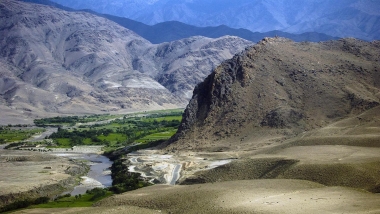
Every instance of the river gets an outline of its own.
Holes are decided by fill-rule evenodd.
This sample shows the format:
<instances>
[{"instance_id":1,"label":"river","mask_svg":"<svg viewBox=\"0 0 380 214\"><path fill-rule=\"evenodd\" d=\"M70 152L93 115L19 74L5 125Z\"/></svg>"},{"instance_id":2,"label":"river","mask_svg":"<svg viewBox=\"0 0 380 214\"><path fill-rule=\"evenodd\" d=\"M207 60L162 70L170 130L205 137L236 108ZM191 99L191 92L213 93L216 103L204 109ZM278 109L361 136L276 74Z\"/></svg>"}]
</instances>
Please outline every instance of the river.
<instances>
[{"instance_id":1,"label":"river","mask_svg":"<svg viewBox=\"0 0 380 214\"><path fill-rule=\"evenodd\" d=\"M90 166L90 169L86 176L81 176L82 179L79 185L74 188L71 192L65 192L64 194L69 193L74 196L75 195L84 194L88 190L98 187L103 188L112 186L112 181L110 168L113 163L108 158L102 155L97 154L79 153L57 153L53 155L63 156L74 159L79 159L86 160Z\"/></svg>"},{"instance_id":2,"label":"river","mask_svg":"<svg viewBox=\"0 0 380 214\"><path fill-rule=\"evenodd\" d=\"M103 188L112 186L112 181L110 168L113 162L106 157L105 156L88 152L98 152L99 149L98 146L79 146L75 147L73 151L69 152L60 151L60 149L54 149L56 152L51 153L54 155L74 159L80 159L88 161L88 165L90 165L90 169L86 176L82 176L81 179L80 184L71 191L62 193L65 194L69 193L73 196L86 193L86 191L98 187ZM35 136L28 140L29 141L34 142L43 140L46 136L50 136L52 133L57 132L57 128L53 127L47 127L44 132L39 135ZM105 123L112 120L106 120L108 121L96 122L90 124ZM91 123L85 124L87 125Z\"/></svg>"}]
</instances>

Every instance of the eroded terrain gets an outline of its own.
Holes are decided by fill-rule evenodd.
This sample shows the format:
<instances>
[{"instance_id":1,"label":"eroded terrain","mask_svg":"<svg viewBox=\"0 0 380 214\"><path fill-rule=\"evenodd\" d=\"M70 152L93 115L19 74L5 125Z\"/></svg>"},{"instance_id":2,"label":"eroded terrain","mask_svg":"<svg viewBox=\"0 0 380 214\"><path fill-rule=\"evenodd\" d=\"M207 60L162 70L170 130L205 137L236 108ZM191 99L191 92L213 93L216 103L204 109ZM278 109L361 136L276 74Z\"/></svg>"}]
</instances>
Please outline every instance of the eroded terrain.
<instances>
[{"instance_id":1,"label":"eroded terrain","mask_svg":"<svg viewBox=\"0 0 380 214\"><path fill-rule=\"evenodd\" d=\"M76 184L78 175L83 174L87 171L86 165L79 162L72 161L66 158L63 158L52 155L36 152L13 150L3 150L3 144L0 150L0 190L0 206L19 200L26 198L34 198L46 196L54 197L56 195L61 193L66 189L71 188Z\"/></svg>"},{"instance_id":2,"label":"eroded terrain","mask_svg":"<svg viewBox=\"0 0 380 214\"><path fill-rule=\"evenodd\" d=\"M140 150L136 152L129 153L127 157L129 161L129 171L141 173L141 176L153 183L173 185L177 184L180 180L192 175L197 172L208 170L228 163L235 159L236 154L230 153L221 153L217 154L213 153L203 153L187 152L175 154L167 154L160 150L148 149L144 150Z\"/></svg>"}]
</instances>

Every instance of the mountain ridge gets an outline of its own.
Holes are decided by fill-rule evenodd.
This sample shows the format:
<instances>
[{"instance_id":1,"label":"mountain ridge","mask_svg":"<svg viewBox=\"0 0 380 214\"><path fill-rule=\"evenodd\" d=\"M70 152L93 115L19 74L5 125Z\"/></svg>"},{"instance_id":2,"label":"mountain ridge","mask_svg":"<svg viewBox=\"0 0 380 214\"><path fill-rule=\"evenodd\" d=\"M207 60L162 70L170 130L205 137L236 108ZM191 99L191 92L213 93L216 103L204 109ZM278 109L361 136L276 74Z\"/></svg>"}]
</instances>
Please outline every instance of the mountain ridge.
<instances>
[{"instance_id":1,"label":"mountain ridge","mask_svg":"<svg viewBox=\"0 0 380 214\"><path fill-rule=\"evenodd\" d=\"M256 43L265 37L272 37L276 36L285 37L297 41L309 41L314 42L339 39L338 37L334 37L321 33L311 32L307 32L299 34L292 34L276 30L263 33L255 32L245 29L237 29L231 28L225 25L221 25L213 27L198 27L175 21L168 21L155 24L151 26L143 23L126 18L105 14L98 13L84 8L82 11L88 12L108 19L117 23L135 32L152 43L157 44L165 42L169 42L194 36L203 36L211 38L216 38L228 35L232 36L236 36ZM74 9L60 5L48 0L23 0L23 1L53 6L68 11L74 11Z\"/></svg>"},{"instance_id":2,"label":"mountain ridge","mask_svg":"<svg viewBox=\"0 0 380 214\"><path fill-rule=\"evenodd\" d=\"M202 27L225 25L235 28L242 28L250 30L254 32L266 32L276 30L299 34L306 32L316 32L323 33L337 37L353 37L365 40L374 40L379 39L379 32L380 28L379 24L380 14L376 11L380 11L380 5L378 1L366 0L349 0L345 1L335 0L313 0L309 1L295 0L288 1L266 0L242 0L231 2L227 1L211 0L206 1L198 0L180 2L173 0L162 0L153 2L129 1L120 1L107 2L94 0L90 2L81 2L70 0L54 0L55 2L78 9L90 9L100 13L105 13L130 18L144 23L153 25L161 22L170 21L179 21L184 23Z\"/></svg>"},{"instance_id":3,"label":"mountain ridge","mask_svg":"<svg viewBox=\"0 0 380 214\"><path fill-rule=\"evenodd\" d=\"M122 112L140 109L173 108L184 106L188 98L186 96L196 83L202 80L216 65L253 43L236 37L225 37L214 39L202 37L194 37L169 43L154 45L133 32L109 20L84 12L67 12L49 6L8 0L1 2L0 50L1 55L0 64L5 68L2 72L0 86L1 90L2 109L12 115L25 115L46 116L57 114L70 114ZM196 75L190 76L184 71L188 70ZM198 63L203 64L198 68L192 68ZM209 49L216 42L220 45ZM7 124L7 120L1 122Z\"/></svg>"}]
</instances>

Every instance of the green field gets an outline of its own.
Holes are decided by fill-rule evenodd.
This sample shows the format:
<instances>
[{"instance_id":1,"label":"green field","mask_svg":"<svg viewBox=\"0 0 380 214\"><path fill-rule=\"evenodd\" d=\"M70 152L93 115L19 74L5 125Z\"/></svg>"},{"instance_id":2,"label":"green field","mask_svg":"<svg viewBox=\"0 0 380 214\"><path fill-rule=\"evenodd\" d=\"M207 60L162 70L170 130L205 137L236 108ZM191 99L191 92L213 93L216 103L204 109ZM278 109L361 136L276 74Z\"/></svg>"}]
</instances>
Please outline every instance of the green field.
<instances>
[{"instance_id":1,"label":"green field","mask_svg":"<svg viewBox=\"0 0 380 214\"><path fill-rule=\"evenodd\" d=\"M60 144L60 147L68 148L72 147L70 146L71 144L70 139L64 138L59 138L54 140L56 141L56 142L59 146Z\"/></svg>"},{"instance_id":2,"label":"green field","mask_svg":"<svg viewBox=\"0 0 380 214\"><path fill-rule=\"evenodd\" d=\"M158 140L166 140L170 138L171 136L175 134L177 130L175 129L170 129L170 130L162 132L151 134L141 138L135 141L138 142L144 143Z\"/></svg>"},{"instance_id":3,"label":"green field","mask_svg":"<svg viewBox=\"0 0 380 214\"><path fill-rule=\"evenodd\" d=\"M96 123L87 124L83 123L78 126L67 127L65 126L59 127L57 132L48 137L53 140L58 147L70 147L80 145L105 145L107 151L111 148L116 148L128 145L135 142L146 143L152 141L169 139L176 131L182 119L183 109L176 109L174 110L167 110L135 113L115 116L116 119L103 123L96 124ZM70 117L68 118L58 118L62 121L69 121L75 119L80 120L84 120L84 118L78 117ZM54 118L45 118L44 121L54 121ZM65 124L57 124L61 126Z\"/></svg>"},{"instance_id":4,"label":"green field","mask_svg":"<svg viewBox=\"0 0 380 214\"><path fill-rule=\"evenodd\" d=\"M21 141L25 140L38 133L40 133L44 131L45 130L40 128L36 129L30 129L22 128L12 129L14 128L1 127L0 130L0 144Z\"/></svg>"},{"instance_id":5,"label":"green field","mask_svg":"<svg viewBox=\"0 0 380 214\"><path fill-rule=\"evenodd\" d=\"M43 204L33 205L28 208L54 208L75 207L91 207L93 203L94 203L104 198L111 196L113 192L105 190L102 191L103 194L99 195L96 198L95 194L86 194L82 195L79 197L69 196L71 197L64 197L54 201Z\"/></svg>"},{"instance_id":6,"label":"green field","mask_svg":"<svg viewBox=\"0 0 380 214\"><path fill-rule=\"evenodd\" d=\"M99 139L103 141L114 142L125 142L127 140L127 136L123 134L119 133L111 133L106 136L102 135L98 136Z\"/></svg>"}]
</instances>

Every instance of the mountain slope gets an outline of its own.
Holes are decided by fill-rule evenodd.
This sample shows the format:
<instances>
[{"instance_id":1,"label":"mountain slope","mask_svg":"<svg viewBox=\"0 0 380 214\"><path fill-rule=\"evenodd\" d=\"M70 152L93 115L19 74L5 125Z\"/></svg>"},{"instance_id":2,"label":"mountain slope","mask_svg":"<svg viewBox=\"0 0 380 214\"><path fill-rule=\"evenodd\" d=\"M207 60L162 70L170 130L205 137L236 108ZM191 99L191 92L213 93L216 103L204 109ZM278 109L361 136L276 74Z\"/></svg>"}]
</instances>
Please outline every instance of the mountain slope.
<instances>
[{"instance_id":1,"label":"mountain slope","mask_svg":"<svg viewBox=\"0 0 380 214\"><path fill-rule=\"evenodd\" d=\"M216 68L213 73L195 88L193 96L185 111L184 118L178 132L171 140L170 148L193 149L226 147L231 149L239 147L245 143L252 148L258 146L258 142L277 143L287 138L312 129L325 126L330 123L364 111L379 105L380 101L380 86L379 59L380 47L378 41L370 43L353 39L348 39L319 43L297 43L281 38L267 38L243 53L237 55Z\"/></svg>"},{"instance_id":2,"label":"mountain slope","mask_svg":"<svg viewBox=\"0 0 380 214\"><path fill-rule=\"evenodd\" d=\"M103 18L83 12L66 12L55 8L40 5L7 0L0 3L0 65L4 68L1 72L0 88L1 92L2 108L12 116L17 114L47 116L54 113L95 113L129 111L135 109L170 108L182 106L189 99L185 96L191 88L207 75L215 65L239 52L252 43L236 37L228 37L213 39L201 37L159 45L154 45L131 31ZM163 77L173 72L180 72L179 62L185 67L196 67L199 60L193 59L195 53L201 53L205 60L201 66L192 70L194 78L186 73ZM214 42L218 42L218 47L211 47ZM191 46L191 42L196 42L197 46ZM209 45L210 49L201 48ZM181 84L186 86L176 87Z\"/></svg>"},{"instance_id":3,"label":"mountain slope","mask_svg":"<svg viewBox=\"0 0 380 214\"><path fill-rule=\"evenodd\" d=\"M25 83L27 87L14 86L17 90L12 94L8 91L3 92L8 105L18 106L22 103L27 103L36 108L50 112L58 111L62 113L87 111L91 109L95 111L118 109L125 105L131 108L150 101L142 98L153 92L162 95L162 101L154 100L151 104L156 105L160 102L176 107L180 102L169 91L149 77L133 70L131 52L124 47L127 43L136 40L147 46L151 44L147 41L130 31L102 18L85 13L69 13L43 6L12 1L2 1L1 6L1 51L2 63L11 64L19 69L18 73L13 72L8 78ZM148 88L144 87L129 86L123 82L129 80L131 74L136 75L133 79L138 82L145 81L151 82L152 87ZM136 89L143 95L133 98ZM41 89L46 95L40 94ZM27 94L21 90L28 90ZM102 100L106 100L103 105Z\"/></svg>"},{"instance_id":4,"label":"mountain slope","mask_svg":"<svg viewBox=\"0 0 380 214\"><path fill-rule=\"evenodd\" d=\"M366 0L348 0L344 1L338 0L311 0L307 1L299 0L254 0L223 1L217 0L210 0L206 1L202 0L184 1L179 2L175 0L141 1L140 0L126 1L117 0L111 1L102 1L98 0L86 1L62 0L53 0L58 3L77 9L90 9L97 12L115 15L125 17L142 22L146 24L155 24L167 21L178 21L197 26L214 26L225 25L235 28L242 28L250 30L254 32L265 32L277 30L300 34L306 32L317 32L339 37L354 37L368 40L379 39L380 21L380 4L378 1Z\"/></svg>"}]
</instances>

